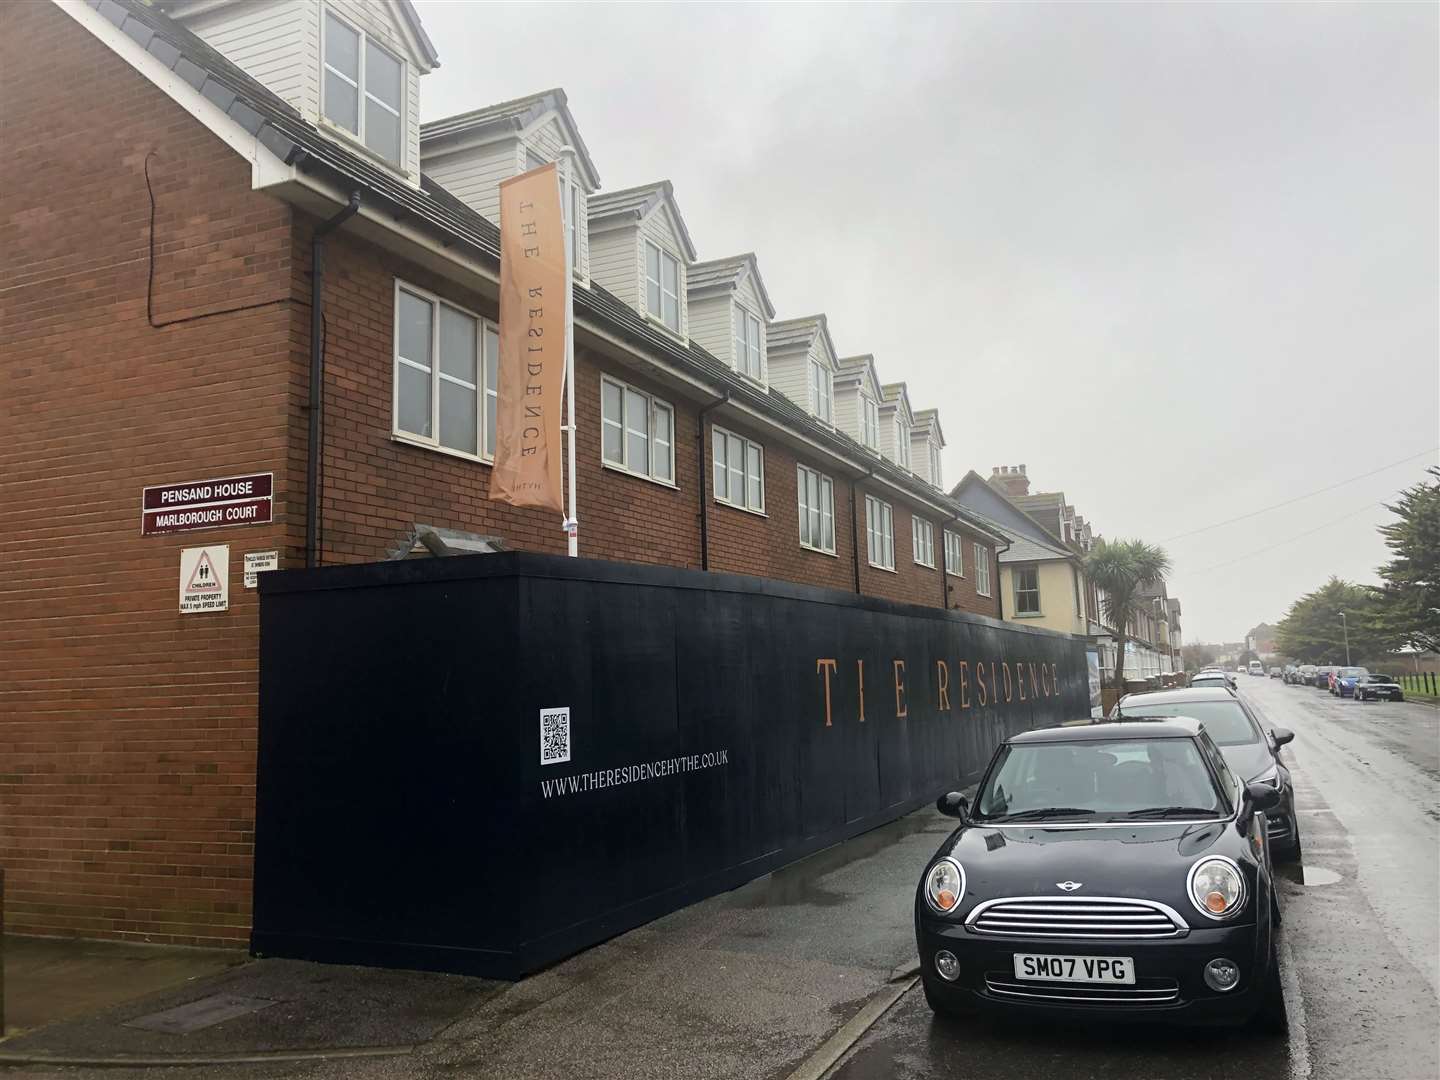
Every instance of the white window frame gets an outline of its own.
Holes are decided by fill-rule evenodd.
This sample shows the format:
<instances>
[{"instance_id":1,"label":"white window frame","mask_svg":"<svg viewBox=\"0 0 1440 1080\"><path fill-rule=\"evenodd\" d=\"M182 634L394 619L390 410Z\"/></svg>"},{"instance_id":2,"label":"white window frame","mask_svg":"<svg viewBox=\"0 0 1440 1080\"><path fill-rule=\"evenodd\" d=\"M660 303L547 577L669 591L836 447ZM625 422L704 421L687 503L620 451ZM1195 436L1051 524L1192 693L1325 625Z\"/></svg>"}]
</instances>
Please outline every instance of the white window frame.
<instances>
[{"instance_id":1,"label":"white window frame","mask_svg":"<svg viewBox=\"0 0 1440 1080\"><path fill-rule=\"evenodd\" d=\"M765 367L764 344L765 340L764 323L740 303L734 303L732 318L732 348L735 353L735 370L742 375L763 384ZM755 332L753 347L750 341L750 332L753 326ZM753 358L754 370L750 370L746 358ZM741 333L736 333L738 321Z\"/></svg>"},{"instance_id":2,"label":"white window frame","mask_svg":"<svg viewBox=\"0 0 1440 1080\"><path fill-rule=\"evenodd\" d=\"M929 482L937 488L942 488L941 469L941 451L939 445L932 440L929 444Z\"/></svg>"},{"instance_id":3,"label":"white window frame","mask_svg":"<svg viewBox=\"0 0 1440 1080\"><path fill-rule=\"evenodd\" d=\"M713 495L716 502L760 515L765 515L765 482L763 445L718 425L711 425L711 460ZM730 460L731 446L738 447L740 458L739 470L741 491L738 501L733 495L734 476L737 471ZM715 450L717 441L723 439L726 445L724 464ZM753 480L758 480L759 492L758 504L751 501ZM725 494L722 495L717 472L725 476ZM752 450L758 457L758 471L752 472Z\"/></svg>"},{"instance_id":4,"label":"white window frame","mask_svg":"<svg viewBox=\"0 0 1440 1080\"><path fill-rule=\"evenodd\" d=\"M812 358L809 362L809 394L812 415L828 424L833 422L833 401L834 397L833 374L828 365L822 360Z\"/></svg>"},{"instance_id":5,"label":"white window frame","mask_svg":"<svg viewBox=\"0 0 1440 1080\"><path fill-rule=\"evenodd\" d=\"M972 556L975 569L975 586L977 594L988 598L992 596L991 587L991 570L988 549L976 541L972 546Z\"/></svg>"},{"instance_id":6,"label":"white window frame","mask_svg":"<svg viewBox=\"0 0 1440 1080\"><path fill-rule=\"evenodd\" d=\"M912 515L912 551L914 562L919 565L935 569L934 529L931 522L916 515Z\"/></svg>"},{"instance_id":7,"label":"white window frame","mask_svg":"<svg viewBox=\"0 0 1440 1080\"><path fill-rule=\"evenodd\" d=\"M866 494L867 557L869 564L875 568L895 573L893 511L890 504L872 495ZM879 561L876 560L878 546Z\"/></svg>"},{"instance_id":8,"label":"white window frame","mask_svg":"<svg viewBox=\"0 0 1440 1080\"><path fill-rule=\"evenodd\" d=\"M879 406L877 400L862 392L860 396L861 408L861 428L862 442L868 449L879 452Z\"/></svg>"},{"instance_id":9,"label":"white window frame","mask_svg":"<svg viewBox=\"0 0 1440 1080\"><path fill-rule=\"evenodd\" d=\"M580 232L577 225L580 215L580 210L584 196L572 165L568 201L565 196L563 177L557 164L557 175L561 188L560 196L563 224L565 229L572 276L583 280L580 265ZM525 171L531 171L550 162L529 145L524 146Z\"/></svg>"},{"instance_id":10,"label":"white window frame","mask_svg":"<svg viewBox=\"0 0 1440 1080\"><path fill-rule=\"evenodd\" d=\"M685 293L684 264L678 257L655 241L645 238L642 247L642 274L644 307L647 316L673 334L682 335L685 321L684 307L681 299ZM663 312L664 300L668 294L664 285L664 266L667 258L676 266L676 293L672 295L675 301L676 325L672 327L665 321ZM652 247L658 252L658 268L659 278L656 283L660 298L661 311L651 311L649 305L649 283L653 280L648 273L648 251Z\"/></svg>"},{"instance_id":11,"label":"white window frame","mask_svg":"<svg viewBox=\"0 0 1440 1080\"><path fill-rule=\"evenodd\" d=\"M804 549L834 556L836 552L836 537L833 482L829 476L804 465L797 465L797 506L800 546ZM813 477L819 498L819 507L812 507L809 502L809 482ZM814 518L818 518L819 539L817 544L815 534ZM828 531L828 545L825 539Z\"/></svg>"},{"instance_id":12,"label":"white window frame","mask_svg":"<svg viewBox=\"0 0 1440 1080\"><path fill-rule=\"evenodd\" d=\"M320 14L321 34L319 85L320 105L320 119L325 126L362 147L367 153L405 173L409 172L405 163L408 148L407 121L409 99L408 60L328 5L322 5ZM366 86L366 43L372 44L399 64L400 107L398 111L370 93ZM366 143L366 100L374 100L377 105L396 115L398 132L398 158L393 160ZM347 75L327 63L329 17L331 17L358 35L357 68L358 84ZM326 110L325 87L327 70L357 89L357 131L352 131L329 117Z\"/></svg>"},{"instance_id":13,"label":"white window frame","mask_svg":"<svg viewBox=\"0 0 1440 1080\"><path fill-rule=\"evenodd\" d=\"M392 332L392 438L468 460L491 464L494 454L487 448L494 436L486 421L488 399L495 399L498 407L498 386L491 386L487 374L487 330L495 335L497 382L498 382L499 325L473 311L443 298L430 291L397 278L394 282ZM402 365L424 371L420 365L400 355L400 302L402 291L431 304L430 356L431 404L431 437L400 428L400 369ZM441 305L476 321L477 373L478 383L474 386L439 370L439 318ZM477 454L441 444L439 432L440 382L444 380L477 391Z\"/></svg>"},{"instance_id":14,"label":"white window frame","mask_svg":"<svg viewBox=\"0 0 1440 1080\"><path fill-rule=\"evenodd\" d=\"M608 375L602 375L600 391L601 441L600 445L602 466L668 487L678 488L675 479L676 412L672 404L640 388ZM638 395L646 401L647 462L644 469L637 468L629 459L629 418L623 414L629 394ZM606 457L604 434L606 426L616 426L605 414L605 388L607 384L619 389L621 402L620 435L620 461ZM657 440L655 419L658 411L668 412L670 419L670 437L666 453L669 477L655 475L654 468L657 448L662 444Z\"/></svg>"},{"instance_id":15,"label":"white window frame","mask_svg":"<svg viewBox=\"0 0 1440 1080\"><path fill-rule=\"evenodd\" d=\"M1016 566L1012 571L1012 577L1014 613L1018 617L1040 617L1043 613L1041 602L1040 579L1037 564ZM1020 598L1022 591L1020 587L1021 573L1033 572L1035 576L1035 590L1022 590L1027 594L1033 592L1036 606L1034 610L1022 610L1019 605Z\"/></svg>"},{"instance_id":16,"label":"white window frame","mask_svg":"<svg viewBox=\"0 0 1440 1080\"><path fill-rule=\"evenodd\" d=\"M946 528L943 532L943 538L945 565L945 572L949 575L964 578L964 558L963 553L964 539L962 535Z\"/></svg>"},{"instance_id":17,"label":"white window frame","mask_svg":"<svg viewBox=\"0 0 1440 1080\"><path fill-rule=\"evenodd\" d=\"M910 427L897 415L895 422L897 446L896 462L908 471L911 466Z\"/></svg>"}]
</instances>

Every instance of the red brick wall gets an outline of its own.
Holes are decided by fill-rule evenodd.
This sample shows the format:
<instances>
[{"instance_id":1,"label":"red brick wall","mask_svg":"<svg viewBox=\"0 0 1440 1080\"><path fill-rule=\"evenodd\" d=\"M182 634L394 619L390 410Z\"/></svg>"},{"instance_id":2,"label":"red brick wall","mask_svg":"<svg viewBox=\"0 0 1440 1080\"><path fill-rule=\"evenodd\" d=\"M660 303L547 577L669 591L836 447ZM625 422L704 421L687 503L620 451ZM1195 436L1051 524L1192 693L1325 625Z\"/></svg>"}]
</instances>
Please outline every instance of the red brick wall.
<instances>
[{"instance_id":1,"label":"red brick wall","mask_svg":"<svg viewBox=\"0 0 1440 1080\"><path fill-rule=\"evenodd\" d=\"M327 321L323 557L326 564L383 559L417 522L505 538L513 548L563 554L567 546L559 514L512 507L489 499L490 466L393 438L393 327L396 278L494 320L496 303L342 231L327 241L325 295ZM577 352L576 402L580 428L577 447L579 543L582 556L699 567L695 410L670 391L582 347ZM669 402L675 407L675 486L667 486L604 467L601 462L600 376L605 371ZM301 398L293 409L292 458L303 468L306 428ZM308 281L309 220L302 227L295 268L297 288ZM308 352L297 351L296 364L308 365ZM303 391L306 377L302 370L295 383Z\"/></svg>"},{"instance_id":2,"label":"red brick wall","mask_svg":"<svg viewBox=\"0 0 1440 1080\"><path fill-rule=\"evenodd\" d=\"M7 291L0 313L0 429L0 564L0 863L7 867L7 925L11 931L210 943L242 941L249 925L256 693L256 603L239 578L243 551L280 547L300 507L285 456L290 214L284 204L250 191L250 167L54 6L36 3L4 5L0 13L0 91L5 147L0 157L0 237ZM253 472L276 472L277 524L146 538L139 537L141 488L150 484ZM231 609L225 613L178 615L178 551L207 542L229 543ZM242 305L266 305L155 329L147 321L148 155L157 205L154 315L161 322Z\"/></svg>"},{"instance_id":3,"label":"red brick wall","mask_svg":"<svg viewBox=\"0 0 1440 1080\"><path fill-rule=\"evenodd\" d=\"M850 592L854 592L853 538L850 525L850 482L820 464L802 458L773 440L768 441L743 423L725 415L718 422L707 416L704 453L708 515L710 570L776 578ZM726 430L761 444L764 448L765 516L714 500L714 428L717 424ZM832 555L802 547L799 540L798 464L813 468L831 478L835 505L836 554Z\"/></svg>"},{"instance_id":4,"label":"red brick wall","mask_svg":"<svg viewBox=\"0 0 1440 1080\"><path fill-rule=\"evenodd\" d=\"M991 543L967 529L951 525L951 531L960 533L963 540L963 576L947 575L948 591L948 603L951 608L998 619L1002 617L999 606L998 567ZM976 592L976 574L974 556L974 545L977 541L983 545L986 559L990 567L990 596L982 596Z\"/></svg>"}]
</instances>

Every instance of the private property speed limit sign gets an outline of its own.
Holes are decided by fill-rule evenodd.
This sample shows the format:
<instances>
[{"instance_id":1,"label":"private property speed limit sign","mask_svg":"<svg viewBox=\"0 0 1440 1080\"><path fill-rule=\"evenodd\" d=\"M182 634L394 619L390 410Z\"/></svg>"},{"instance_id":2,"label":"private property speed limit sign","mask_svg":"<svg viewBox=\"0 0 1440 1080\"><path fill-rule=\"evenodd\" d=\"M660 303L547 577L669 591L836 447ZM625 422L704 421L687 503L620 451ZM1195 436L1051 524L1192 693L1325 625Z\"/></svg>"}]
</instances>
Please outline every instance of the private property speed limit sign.
<instances>
[{"instance_id":1,"label":"private property speed limit sign","mask_svg":"<svg viewBox=\"0 0 1440 1080\"><path fill-rule=\"evenodd\" d=\"M204 547L190 548L181 550L179 584L179 613L228 611L228 545L209 545Z\"/></svg>"}]
</instances>

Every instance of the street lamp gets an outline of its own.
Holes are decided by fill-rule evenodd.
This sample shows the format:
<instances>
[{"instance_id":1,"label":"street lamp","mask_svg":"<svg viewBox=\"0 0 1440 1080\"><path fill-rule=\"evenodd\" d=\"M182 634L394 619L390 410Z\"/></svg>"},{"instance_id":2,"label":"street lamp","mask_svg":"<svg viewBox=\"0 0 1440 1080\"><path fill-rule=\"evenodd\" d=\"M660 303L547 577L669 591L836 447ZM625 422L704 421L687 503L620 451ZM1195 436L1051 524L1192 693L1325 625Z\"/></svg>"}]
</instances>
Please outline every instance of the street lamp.
<instances>
[{"instance_id":1,"label":"street lamp","mask_svg":"<svg viewBox=\"0 0 1440 1080\"><path fill-rule=\"evenodd\" d=\"M1342 610L1339 614L1342 624L1342 629L1344 633L1344 638L1346 653L1346 665L1350 666L1351 659L1348 638L1348 624L1346 620L1346 615Z\"/></svg>"}]
</instances>

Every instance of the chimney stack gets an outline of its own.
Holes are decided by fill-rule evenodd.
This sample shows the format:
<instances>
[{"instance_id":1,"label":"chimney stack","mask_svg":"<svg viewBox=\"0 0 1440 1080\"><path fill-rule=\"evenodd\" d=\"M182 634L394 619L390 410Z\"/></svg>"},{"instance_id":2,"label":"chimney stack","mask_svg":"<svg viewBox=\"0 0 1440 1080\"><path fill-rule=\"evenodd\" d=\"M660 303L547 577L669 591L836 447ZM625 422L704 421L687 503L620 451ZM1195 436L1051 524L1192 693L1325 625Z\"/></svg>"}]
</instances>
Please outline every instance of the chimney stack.
<instances>
[{"instance_id":1,"label":"chimney stack","mask_svg":"<svg viewBox=\"0 0 1440 1080\"><path fill-rule=\"evenodd\" d=\"M1014 466L998 466L993 468L989 483L1008 496L1023 496L1029 494L1029 484L1025 463Z\"/></svg>"}]
</instances>

